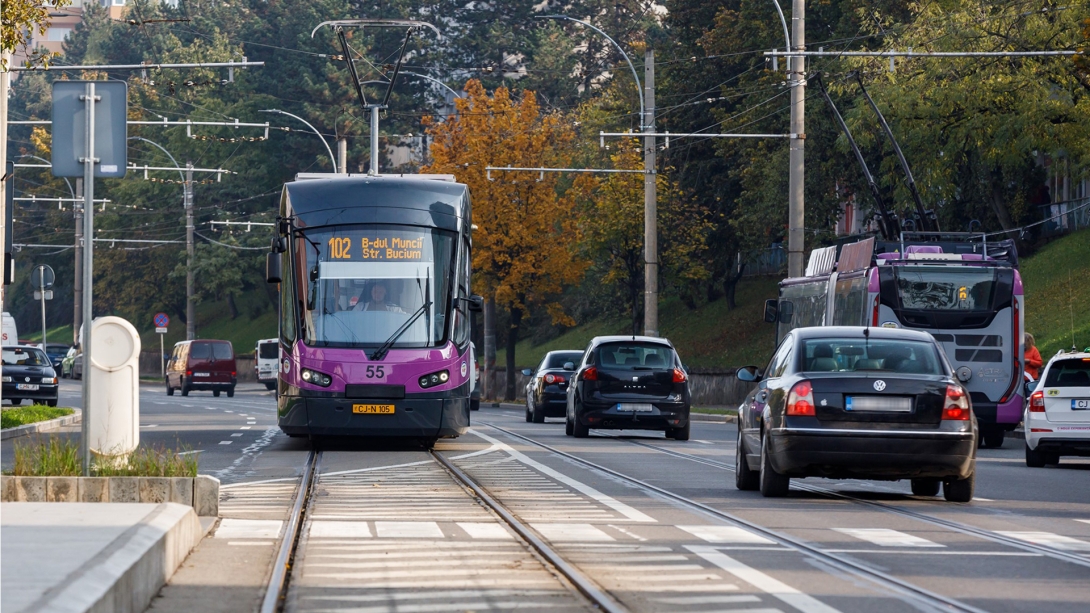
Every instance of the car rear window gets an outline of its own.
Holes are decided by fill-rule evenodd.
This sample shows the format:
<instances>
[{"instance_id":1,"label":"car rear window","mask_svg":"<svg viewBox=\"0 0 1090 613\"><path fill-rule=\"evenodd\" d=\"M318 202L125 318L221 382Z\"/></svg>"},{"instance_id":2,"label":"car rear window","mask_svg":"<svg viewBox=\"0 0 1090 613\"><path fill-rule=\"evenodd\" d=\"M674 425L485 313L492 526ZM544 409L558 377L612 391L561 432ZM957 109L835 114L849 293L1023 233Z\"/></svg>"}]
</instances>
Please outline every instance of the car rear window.
<instances>
[{"instance_id":1,"label":"car rear window","mask_svg":"<svg viewBox=\"0 0 1090 613\"><path fill-rule=\"evenodd\" d=\"M207 343L192 343L190 347L189 357L192 359L211 359L211 346Z\"/></svg>"},{"instance_id":2,"label":"car rear window","mask_svg":"<svg viewBox=\"0 0 1090 613\"><path fill-rule=\"evenodd\" d=\"M259 346L259 358L264 359L274 359L278 358L278 350L277 343L261 343Z\"/></svg>"},{"instance_id":3,"label":"car rear window","mask_svg":"<svg viewBox=\"0 0 1090 613\"><path fill-rule=\"evenodd\" d=\"M1049 368L1044 385L1048 387L1090 387L1090 358L1074 358L1053 361Z\"/></svg>"},{"instance_id":4,"label":"car rear window","mask_svg":"<svg viewBox=\"0 0 1090 613\"><path fill-rule=\"evenodd\" d=\"M946 374L938 358L937 348L934 344L920 341L852 339L832 338L805 339L799 357L799 370L803 372L830 372L873 371L915 374Z\"/></svg>"},{"instance_id":5,"label":"car rear window","mask_svg":"<svg viewBox=\"0 0 1090 613\"><path fill-rule=\"evenodd\" d=\"M2 361L4 365L35 366L43 366L51 364L49 360L41 350L37 349L8 349L6 348L2 350Z\"/></svg>"},{"instance_id":6,"label":"car rear window","mask_svg":"<svg viewBox=\"0 0 1090 613\"><path fill-rule=\"evenodd\" d=\"M234 359L233 350L231 345L227 343L212 343L213 357L218 360Z\"/></svg>"},{"instance_id":7,"label":"car rear window","mask_svg":"<svg viewBox=\"0 0 1090 613\"><path fill-rule=\"evenodd\" d=\"M597 359L595 363L599 366L610 369L626 369L631 370L653 368L670 368L674 366L674 350L669 346L653 343L623 342L604 344L597 348Z\"/></svg>"},{"instance_id":8,"label":"car rear window","mask_svg":"<svg viewBox=\"0 0 1090 613\"><path fill-rule=\"evenodd\" d=\"M582 356L582 352L575 351L577 352L569 352L552 354L548 356L542 368L545 369L561 369L566 362L578 362Z\"/></svg>"}]
</instances>

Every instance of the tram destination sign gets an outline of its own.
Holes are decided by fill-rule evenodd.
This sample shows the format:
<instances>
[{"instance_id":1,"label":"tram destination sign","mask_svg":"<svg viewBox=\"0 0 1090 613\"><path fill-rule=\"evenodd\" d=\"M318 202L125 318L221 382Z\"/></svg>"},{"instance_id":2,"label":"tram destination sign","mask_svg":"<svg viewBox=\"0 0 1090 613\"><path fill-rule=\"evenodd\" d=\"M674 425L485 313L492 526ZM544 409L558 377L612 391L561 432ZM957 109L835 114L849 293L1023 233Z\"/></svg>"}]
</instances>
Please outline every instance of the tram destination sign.
<instances>
[{"instance_id":1,"label":"tram destination sign","mask_svg":"<svg viewBox=\"0 0 1090 613\"><path fill-rule=\"evenodd\" d=\"M434 262L431 237L427 231L416 232L403 230L393 230L383 231L368 230L356 232L351 232L327 238L326 245L330 261L381 262Z\"/></svg>"}]
</instances>

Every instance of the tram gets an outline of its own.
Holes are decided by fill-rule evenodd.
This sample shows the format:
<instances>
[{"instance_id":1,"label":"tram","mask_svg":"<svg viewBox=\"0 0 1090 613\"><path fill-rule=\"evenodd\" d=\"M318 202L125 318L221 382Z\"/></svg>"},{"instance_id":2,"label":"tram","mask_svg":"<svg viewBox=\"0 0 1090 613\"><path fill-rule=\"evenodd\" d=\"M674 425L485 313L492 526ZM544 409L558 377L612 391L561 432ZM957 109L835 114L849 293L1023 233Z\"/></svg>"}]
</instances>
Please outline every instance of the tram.
<instances>
[{"instance_id":1,"label":"tram","mask_svg":"<svg viewBox=\"0 0 1090 613\"><path fill-rule=\"evenodd\" d=\"M471 208L468 187L445 175L301 175L284 186L275 236L266 266L267 281L279 284L279 369L277 385L278 426L289 436L415 437L430 447L437 439L462 435L470 425L470 396L475 384L471 338L471 313L482 309L482 297L471 294Z\"/></svg>"},{"instance_id":2,"label":"tram","mask_svg":"<svg viewBox=\"0 0 1090 613\"><path fill-rule=\"evenodd\" d=\"M1024 298L1015 245L1011 240L987 242L982 236L957 233L905 232L899 241L868 239L854 243L813 250L804 277L784 279L779 285L779 299L766 302L765 321L777 324L777 343L794 327L850 325L913 329L928 332L941 344L957 376L968 391L982 434L983 447L1000 447L1006 432L1013 430L1021 420L1023 406Z\"/></svg>"}]
</instances>

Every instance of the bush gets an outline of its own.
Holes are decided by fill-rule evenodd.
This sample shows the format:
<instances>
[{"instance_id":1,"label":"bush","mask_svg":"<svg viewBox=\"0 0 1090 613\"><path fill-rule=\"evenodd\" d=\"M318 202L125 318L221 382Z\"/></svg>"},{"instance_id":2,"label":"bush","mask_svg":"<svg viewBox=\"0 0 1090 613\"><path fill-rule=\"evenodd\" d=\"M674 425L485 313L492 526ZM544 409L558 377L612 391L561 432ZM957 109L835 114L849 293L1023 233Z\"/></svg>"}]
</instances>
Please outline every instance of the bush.
<instances>
[{"instance_id":1,"label":"bush","mask_svg":"<svg viewBox=\"0 0 1090 613\"><path fill-rule=\"evenodd\" d=\"M92 461L90 476L197 477L198 460L195 454L177 452L159 445L155 447L141 447L114 465ZM82 464L79 445L69 440L52 437L47 440L40 440L29 443L16 444L14 450L14 465L10 474L18 476L82 476Z\"/></svg>"},{"instance_id":2,"label":"bush","mask_svg":"<svg viewBox=\"0 0 1090 613\"><path fill-rule=\"evenodd\" d=\"M0 416L0 428L7 429L27 424L39 422L73 414L73 410L69 408L57 407L36 404L29 406L20 406L3 410Z\"/></svg>"}]
</instances>

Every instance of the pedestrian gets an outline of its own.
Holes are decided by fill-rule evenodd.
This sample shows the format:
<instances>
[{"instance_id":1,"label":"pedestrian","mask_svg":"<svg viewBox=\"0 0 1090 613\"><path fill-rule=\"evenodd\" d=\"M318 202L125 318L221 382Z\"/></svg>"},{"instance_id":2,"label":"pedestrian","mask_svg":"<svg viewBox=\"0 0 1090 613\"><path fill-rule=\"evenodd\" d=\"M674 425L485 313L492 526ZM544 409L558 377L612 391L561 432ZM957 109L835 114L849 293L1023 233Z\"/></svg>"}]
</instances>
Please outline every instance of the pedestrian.
<instances>
[{"instance_id":1,"label":"pedestrian","mask_svg":"<svg viewBox=\"0 0 1090 613\"><path fill-rule=\"evenodd\" d=\"M1035 340L1032 334L1026 332L1024 336L1025 349L1024 354L1024 372L1027 380L1026 385L1026 395L1028 396L1032 391L1038 378L1043 362L1041 355L1035 344Z\"/></svg>"}]
</instances>

